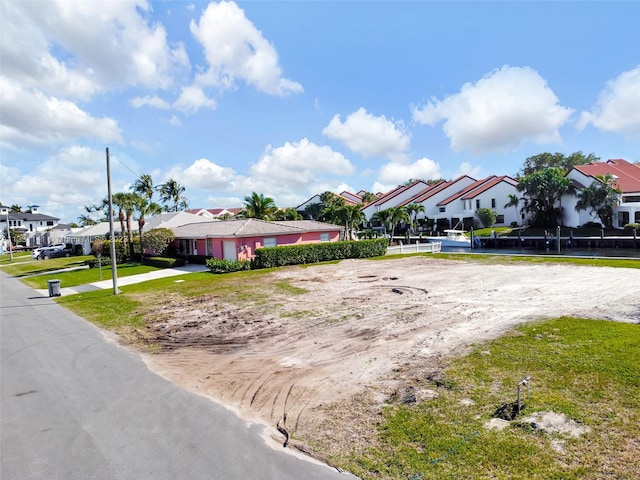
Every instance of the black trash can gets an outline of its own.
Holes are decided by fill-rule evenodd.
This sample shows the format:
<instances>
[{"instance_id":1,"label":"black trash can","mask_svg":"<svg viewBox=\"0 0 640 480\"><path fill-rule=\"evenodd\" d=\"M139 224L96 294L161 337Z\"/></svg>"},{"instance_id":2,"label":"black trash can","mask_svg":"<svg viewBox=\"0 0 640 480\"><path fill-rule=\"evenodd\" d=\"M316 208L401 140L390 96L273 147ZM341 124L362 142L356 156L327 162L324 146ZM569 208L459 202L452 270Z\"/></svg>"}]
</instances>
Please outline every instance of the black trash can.
<instances>
[{"instance_id":1,"label":"black trash can","mask_svg":"<svg viewBox=\"0 0 640 480\"><path fill-rule=\"evenodd\" d=\"M49 297L60 296L61 296L60 287L60 280L49 280L48 283L48 287Z\"/></svg>"}]
</instances>

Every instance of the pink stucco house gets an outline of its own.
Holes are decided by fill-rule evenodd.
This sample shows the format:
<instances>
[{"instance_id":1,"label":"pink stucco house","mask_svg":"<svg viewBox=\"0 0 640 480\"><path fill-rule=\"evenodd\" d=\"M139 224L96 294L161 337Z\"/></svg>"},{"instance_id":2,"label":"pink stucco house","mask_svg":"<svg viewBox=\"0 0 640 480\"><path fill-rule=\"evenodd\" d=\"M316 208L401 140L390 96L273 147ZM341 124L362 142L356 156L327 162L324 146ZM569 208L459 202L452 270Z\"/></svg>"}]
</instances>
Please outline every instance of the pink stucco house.
<instances>
[{"instance_id":1,"label":"pink stucco house","mask_svg":"<svg viewBox=\"0 0 640 480\"><path fill-rule=\"evenodd\" d=\"M254 258L256 248L301 244L338 241L343 227L336 225L309 220L289 221L267 221L251 218L195 223L171 228L175 236L174 246L177 252L183 255L200 255L229 260L249 260Z\"/></svg>"}]
</instances>

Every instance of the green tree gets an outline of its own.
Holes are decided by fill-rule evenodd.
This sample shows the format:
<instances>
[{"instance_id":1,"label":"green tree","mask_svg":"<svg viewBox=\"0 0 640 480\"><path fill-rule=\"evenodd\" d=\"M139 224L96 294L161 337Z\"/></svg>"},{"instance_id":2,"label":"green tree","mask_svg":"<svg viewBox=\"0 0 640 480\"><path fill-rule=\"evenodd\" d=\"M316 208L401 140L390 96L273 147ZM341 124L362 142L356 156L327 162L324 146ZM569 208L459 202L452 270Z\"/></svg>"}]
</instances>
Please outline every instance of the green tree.
<instances>
[{"instance_id":1,"label":"green tree","mask_svg":"<svg viewBox=\"0 0 640 480\"><path fill-rule=\"evenodd\" d=\"M152 200L155 189L151 175L146 174L142 174L134 183L132 186L132 191L143 197L147 198L150 203Z\"/></svg>"},{"instance_id":2,"label":"green tree","mask_svg":"<svg viewBox=\"0 0 640 480\"><path fill-rule=\"evenodd\" d=\"M266 197L261 193L252 192L251 196L245 196L243 204L243 215L248 218L255 218L265 220L270 220L278 209L274 201L271 197Z\"/></svg>"},{"instance_id":3,"label":"green tree","mask_svg":"<svg viewBox=\"0 0 640 480\"><path fill-rule=\"evenodd\" d=\"M377 199L376 195L370 192L364 192L361 196L363 204L366 204L371 202Z\"/></svg>"},{"instance_id":4,"label":"green tree","mask_svg":"<svg viewBox=\"0 0 640 480\"><path fill-rule=\"evenodd\" d=\"M340 225L344 224L343 218L344 214L343 210L346 205L344 198L338 196L329 191L327 191L320 195L322 205L324 206L321 212L320 220L329 223Z\"/></svg>"},{"instance_id":5,"label":"green tree","mask_svg":"<svg viewBox=\"0 0 640 480\"><path fill-rule=\"evenodd\" d=\"M166 255L167 246L176 238L171 230L164 228L155 228L146 233L141 241L143 251L153 256Z\"/></svg>"},{"instance_id":6,"label":"green tree","mask_svg":"<svg viewBox=\"0 0 640 480\"><path fill-rule=\"evenodd\" d=\"M575 166L601 161L599 157L592 153L585 155L580 150L569 155L565 155L561 153L553 153L546 152L529 157L525 160L521 174L521 176L526 176L545 169L552 168L556 168L562 170L564 175Z\"/></svg>"},{"instance_id":7,"label":"green tree","mask_svg":"<svg viewBox=\"0 0 640 480\"><path fill-rule=\"evenodd\" d=\"M410 221L410 217L405 207L401 206L392 207L388 210L392 211L390 219L391 229L391 239L394 236L395 230L400 223L408 224Z\"/></svg>"},{"instance_id":8,"label":"green tree","mask_svg":"<svg viewBox=\"0 0 640 480\"><path fill-rule=\"evenodd\" d=\"M417 214L425 212L425 208L423 204L409 203L411 204L406 205L405 208L410 218L410 222L411 232L415 231L415 227L417 220Z\"/></svg>"},{"instance_id":9,"label":"green tree","mask_svg":"<svg viewBox=\"0 0 640 480\"><path fill-rule=\"evenodd\" d=\"M391 223L391 219L393 212L391 209L383 209L385 210L380 210L374 213L371 218L372 221L380 223L383 228L384 235L388 234L387 233L387 229Z\"/></svg>"},{"instance_id":10,"label":"green tree","mask_svg":"<svg viewBox=\"0 0 640 480\"><path fill-rule=\"evenodd\" d=\"M133 202L134 209L137 214L137 218L134 217L138 225L138 233L142 243L144 227L146 223L146 216L152 216L160 214L163 211L160 205L152 201L147 197L137 195Z\"/></svg>"},{"instance_id":11,"label":"green tree","mask_svg":"<svg viewBox=\"0 0 640 480\"><path fill-rule=\"evenodd\" d=\"M84 214L83 214L78 217L78 222L84 227L97 224L96 220L95 220L89 216Z\"/></svg>"},{"instance_id":12,"label":"green tree","mask_svg":"<svg viewBox=\"0 0 640 480\"><path fill-rule=\"evenodd\" d=\"M181 206L183 207L189 204L183 195L185 191L185 187L181 185L174 179L170 178L164 183L157 186L156 188L160 195L160 199L165 205L165 211L178 212Z\"/></svg>"},{"instance_id":13,"label":"green tree","mask_svg":"<svg viewBox=\"0 0 640 480\"><path fill-rule=\"evenodd\" d=\"M350 240L355 237L354 232L355 228L363 223L365 219L365 216L359 204L345 204L339 208L338 213L339 222L338 225L343 225L345 228L345 237Z\"/></svg>"},{"instance_id":14,"label":"green tree","mask_svg":"<svg viewBox=\"0 0 640 480\"><path fill-rule=\"evenodd\" d=\"M9 207L9 213L22 213L22 208L21 206L17 204L14 204Z\"/></svg>"},{"instance_id":15,"label":"green tree","mask_svg":"<svg viewBox=\"0 0 640 480\"><path fill-rule=\"evenodd\" d=\"M548 168L548 169L537 171L521 178L517 187L518 191L523 192L524 202L523 210L529 213L532 225L538 227L554 227L558 225L558 220L561 216L561 207L556 207L556 203L560 202L562 195L568 191L570 187L570 180L564 176L563 171L559 168Z\"/></svg>"},{"instance_id":16,"label":"green tree","mask_svg":"<svg viewBox=\"0 0 640 480\"><path fill-rule=\"evenodd\" d=\"M497 213L493 210L489 208L481 208L476 211L477 216L485 228L491 227L495 222L497 218Z\"/></svg>"},{"instance_id":17,"label":"green tree","mask_svg":"<svg viewBox=\"0 0 640 480\"><path fill-rule=\"evenodd\" d=\"M508 208L512 206L515 208L516 212L516 218L519 218L519 213L518 208L520 200L520 198L515 194L509 194L508 196L509 200L504 206L504 208Z\"/></svg>"},{"instance_id":18,"label":"green tree","mask_svg":"<svg viewBox=\"0 0 640 480\"><path fill-rule=\"evenodd\" d=\"M575 208L577 211L584 210L588 210L598 216L605 228L613 228L614 209L618 204L621 190L615 186L615 179L610 173L603 176L597 176L595 181L588 186L578 192L578 200Z\"/></svg>"},{"instance_id":19,"label":"green tree","mask_svg":"<svg viewBox=\"0 0 640 480\"><path fill-rule=\"evenodd\" d=\"M283 221L288 221L301 220L304 218L294 208L290 207L289 208L279 209L275 212L274 216L274 220Z\"/></svg>"}]
</instances>

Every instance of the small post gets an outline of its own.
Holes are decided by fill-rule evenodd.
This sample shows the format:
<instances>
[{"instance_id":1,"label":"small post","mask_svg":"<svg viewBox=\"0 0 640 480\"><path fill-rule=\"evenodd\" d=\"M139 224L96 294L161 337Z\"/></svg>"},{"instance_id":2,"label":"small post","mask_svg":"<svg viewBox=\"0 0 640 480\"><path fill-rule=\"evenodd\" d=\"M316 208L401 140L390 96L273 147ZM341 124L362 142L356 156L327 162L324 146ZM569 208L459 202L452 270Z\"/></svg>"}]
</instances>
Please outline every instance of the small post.
<instances>
[{"instance_id":1,"label":"small post","mask_svg":"<svg viewBox=\"0 0 640 480\"><path fill-rule=\"evenodd\" d=\"M524 379L519 382L517 388L517 409L516 413L519 414L522 408L521 394L521 390L522 386L526 386L527 394L527 399L529 396L529 384L530 378L528 374L526 374Z\"/></svg>"},{"instance_id":2,"label":"small post","mask_svg":"<svg viewBox=\"0 0 640 480\"><path fill-rule=\"evenodd\" d=\"M557 252L560 253L560 248L561 234L561 227L559 226L557 226L556 234L557 240Z\"/></svg>"}]
</instances>

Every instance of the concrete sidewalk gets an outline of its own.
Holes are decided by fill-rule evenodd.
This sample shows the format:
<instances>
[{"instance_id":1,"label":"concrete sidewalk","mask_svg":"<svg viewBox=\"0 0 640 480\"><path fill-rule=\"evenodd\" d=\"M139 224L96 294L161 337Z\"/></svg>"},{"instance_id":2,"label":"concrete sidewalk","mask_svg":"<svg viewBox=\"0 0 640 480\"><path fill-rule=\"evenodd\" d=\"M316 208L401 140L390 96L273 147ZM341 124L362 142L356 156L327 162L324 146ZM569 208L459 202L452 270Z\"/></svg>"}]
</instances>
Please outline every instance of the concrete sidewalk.
<instances>
[{"instance_id":1,"label":"concrete sidewalk","mask_svg":"<svg viewBox=\"0 0 640 480\"><path fill-rule=\"evenodd\" d=\"M142 274L134 275L118 278L118 287L129 285L162 278L167 278L197 272L204 272L209 270L205 265L193 264L189 264L182 267L160 269ZM100 281L71 287L65 287L61 284L60 292L62 296L70 295L92 291L113 288L113 283L112 278ZM36 291L43 296L49 296L49 289L37 289Z\"/></svg>"}]
</instances>

